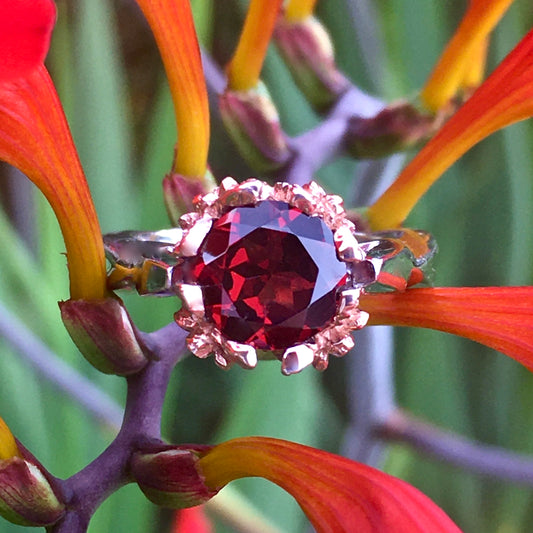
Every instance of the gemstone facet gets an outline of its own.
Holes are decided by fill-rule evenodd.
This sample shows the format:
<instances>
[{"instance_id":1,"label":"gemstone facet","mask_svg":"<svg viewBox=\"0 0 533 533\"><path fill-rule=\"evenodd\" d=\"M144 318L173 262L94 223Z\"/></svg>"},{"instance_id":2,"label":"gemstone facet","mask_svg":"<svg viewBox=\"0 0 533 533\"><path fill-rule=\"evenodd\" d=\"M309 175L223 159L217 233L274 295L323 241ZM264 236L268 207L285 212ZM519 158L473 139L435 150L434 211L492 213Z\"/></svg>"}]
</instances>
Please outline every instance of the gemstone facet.
<instances>
[{"instance_id":1,"label":"gemstone facet","mask_svg":"<svg viewBox=\"0 0 533 533\"><path fill-rule=\"evenodd\" d=\"M285 202L266 200L253 205L235 207L216 220L200 247L196 257L191 259L190 272L195 283L202 288L205 316L207 320L213 323L227 339L252 346L260 350L282 350L306 340L331 323L337 312L338 291L347 281L347 265L338 259L332 231L319 217L312 217Z\"/></svg>"}]
</instances>

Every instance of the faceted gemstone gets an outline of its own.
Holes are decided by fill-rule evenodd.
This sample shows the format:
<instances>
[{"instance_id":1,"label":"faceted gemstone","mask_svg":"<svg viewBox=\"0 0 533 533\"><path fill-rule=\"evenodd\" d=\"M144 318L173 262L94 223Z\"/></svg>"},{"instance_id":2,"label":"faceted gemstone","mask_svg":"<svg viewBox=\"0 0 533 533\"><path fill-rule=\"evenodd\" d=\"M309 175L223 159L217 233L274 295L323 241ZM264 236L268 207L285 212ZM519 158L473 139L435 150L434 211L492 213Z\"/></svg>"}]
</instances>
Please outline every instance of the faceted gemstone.
<instances>
[{"instance_id":1,"label":"faceted gemstone","mask_svg":"<svg viewBox=\"0 0 533 533\"><path fill-rule=\"evenodd\" d=\"M318 332L331 322L336 313L338 289L345 284L347 277L346 264L338 260L331 229L319 218L306 215L302 211L283 202L267 200L254 205L234 208L215 221L191 266L192 278L202 289L206 318L214 323L228 339L241 343L246 343L262 350L282 350L306 339Z\"/></svg>"}]
</instances>

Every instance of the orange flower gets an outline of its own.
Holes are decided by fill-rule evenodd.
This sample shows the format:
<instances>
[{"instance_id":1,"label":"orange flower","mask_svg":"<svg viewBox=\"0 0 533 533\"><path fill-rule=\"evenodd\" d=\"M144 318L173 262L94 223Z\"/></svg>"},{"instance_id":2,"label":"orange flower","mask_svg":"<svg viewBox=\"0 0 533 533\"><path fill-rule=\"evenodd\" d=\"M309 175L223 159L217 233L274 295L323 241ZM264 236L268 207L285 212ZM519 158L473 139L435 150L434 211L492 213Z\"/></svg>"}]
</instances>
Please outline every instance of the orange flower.
<instances>
[{"instance_id":1,"label":"orange flower","mask_svg":"<svg viewBox=\"0 0 533 533\"><path fill-rule=\"evenodd\" d=\"M465 337L483 344L508 355L533 371L533 287L481 287L479 288L438 288L410 289L400 293L375 293L363 295L360 302L361 308L370 314L369 324L381 324L430 328Z\"/></svg>"},{"instance_id":2,"label":"orange flower","mask_svg":"<svg viewBox=\"0 0 533 533\"><path fill-rule=\"evenodd\" d=\"M282 0L251 0L244 26L236 51L227 69L228 73L228 88L237 91L246 91L252 89L257 85L269 42L270 42L276 21L282 4Z\"/></svg>"},{"instance_id":3,"label":"orange flower","mask_svg":"<svg viewBox=\"0 0 533 533\"><path fill-rule=\"evenodd\" d=\"M44 194L50 203L58 219L65 242L70 280L70 292L73 299L99 299L105 296L106 277L104 252L99 225L88 187L56 90L42 62L47 49L55 16L54 4L50 0L28 1L17 0L16 2L3 2L0 11L0 21L11 20L10 32L3 33L0 25L0 57L9 59L0 62L0 102L0 158L16 167L28 176Z\"/></svg>"},{"instance_id":4,"label":"orange flower","mask_svg":"<svg viewBox=\"0 0 533 533\"><path fill-rule=\"evenodd\" d=\"M465 76L472 66L477 67L473 69L478 74L484 63L484 49L489 35L508 8L513 0L471 0L468 8L457 31L445 49L420 95L423 102L430 110L437 111L447 104L464 82ZM480 79L479 74L476 81Z\"/></svg>"},{"instance_id":5,"label":"orange flower","mask_svg":"<svg viewBox=\"0 0 533 533\"><path fill-rule=\"evenodd\" d=\"M167 74L173 101L179 138L179 145L173 166L173 171L184 176L200 179L206 175L210 131L207 92L203 74L200 52L193 21L189 0L137 0L154 34Z\"/></svg>"},{"instance_id":6,"label":"orange flower","mask_svg":"<svg viewBox=\"0 0 533 533\"><path fill-rule=\"evenodd\" d=\"M291 494L298 502L318 533L342 533L388 531L411 533L459 532L458 528L445 513L415 488L400 480L365 465L319 450L298 444L276 439L261 437L249 437L235 439L219 444L203 455L198 462L199 472L204 475L206 486L218 490L231 481L244 477L262 477L278 485Z\"/></svg>"},{"instance_id":7,"label":"orange flower","mask_svg":"<svg viewBox=\"0 0 533 533\"><path fill-rule=\"evenodd\" d=\"M12 80L27 74L43 61L49 46L51 34L55 20L55 4L50 0L16 0L18 1L4 2L0 3L0 81Z\"/></svg>"},{"instance_id":8,"label":"orange flower","mask_svg":"<svg viewBox=\"0 0 533 533\"><path fill-rule=\"evenodd\" d=\"M533 114L533 32L531 30L509 54L492 74L474 93L470 98L404 169L396 180L368 210L368 218L373 229L388 229L400 226L420 198L439 177L460 157L474 145L492 133L506 126L529 117Z\"/></svg>"}]
</instances>

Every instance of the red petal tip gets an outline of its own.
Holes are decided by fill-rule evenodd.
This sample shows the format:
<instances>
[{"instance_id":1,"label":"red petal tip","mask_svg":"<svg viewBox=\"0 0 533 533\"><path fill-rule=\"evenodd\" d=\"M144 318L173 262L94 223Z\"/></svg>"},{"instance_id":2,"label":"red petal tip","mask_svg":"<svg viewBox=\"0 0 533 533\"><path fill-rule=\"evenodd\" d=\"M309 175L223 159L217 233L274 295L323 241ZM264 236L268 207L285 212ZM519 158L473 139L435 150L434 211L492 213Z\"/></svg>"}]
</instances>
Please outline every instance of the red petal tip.
<instances>
[{"instance_id":1,"label":"red petal tip","mask_svg":"<svg viewBox=\"0 0 533 533\"><path fill-rule=\"evenodd\" d=\"M43 62L49 47L52 30L56 19L56 10L55 3L51 0L5 0L0 3L0 81L8 81L24 76Z\"/></svg>"}]
</instances>

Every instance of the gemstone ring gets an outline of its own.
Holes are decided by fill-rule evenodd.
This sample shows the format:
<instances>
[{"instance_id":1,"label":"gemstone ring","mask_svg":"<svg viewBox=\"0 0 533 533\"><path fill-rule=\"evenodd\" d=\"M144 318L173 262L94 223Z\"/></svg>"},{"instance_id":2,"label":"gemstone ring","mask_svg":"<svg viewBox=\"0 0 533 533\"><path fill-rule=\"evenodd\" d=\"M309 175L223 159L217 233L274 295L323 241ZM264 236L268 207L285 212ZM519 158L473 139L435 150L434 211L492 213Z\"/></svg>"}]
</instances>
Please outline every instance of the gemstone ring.
<instances>
[{"instance_id":1,"label":"gemstone ring","mask_svg":"<svg viewBox=\"0 0 533 533\"><path fill-rule=\"evenodd\" d=\"M135 287L140 294L178 295L183 307L174 315L178 325L189 332L187 343L191 352L202 359L214 353L215 362L224 369L235 363L245 368L255 368L258 359L279 358L284 375L294 374L311 365L320 370L327 368L329 355L343 356L355 345L350 333L365 326L369 316L358 307L361 291L402 290L409 286L427 283L430 270L428 265L436 250L435 240L426 232L404 229L387 232L362 233L349 218L339 196L328 194L315 182L302 186L285 183L268 184L254 178L240 184L229 176L214 190L195 199L195 211L181 216L180 227L156 232L122 232L104 236L107 257L112 267L108 275L109 289Z\"/></svg>"}]
</instances>

